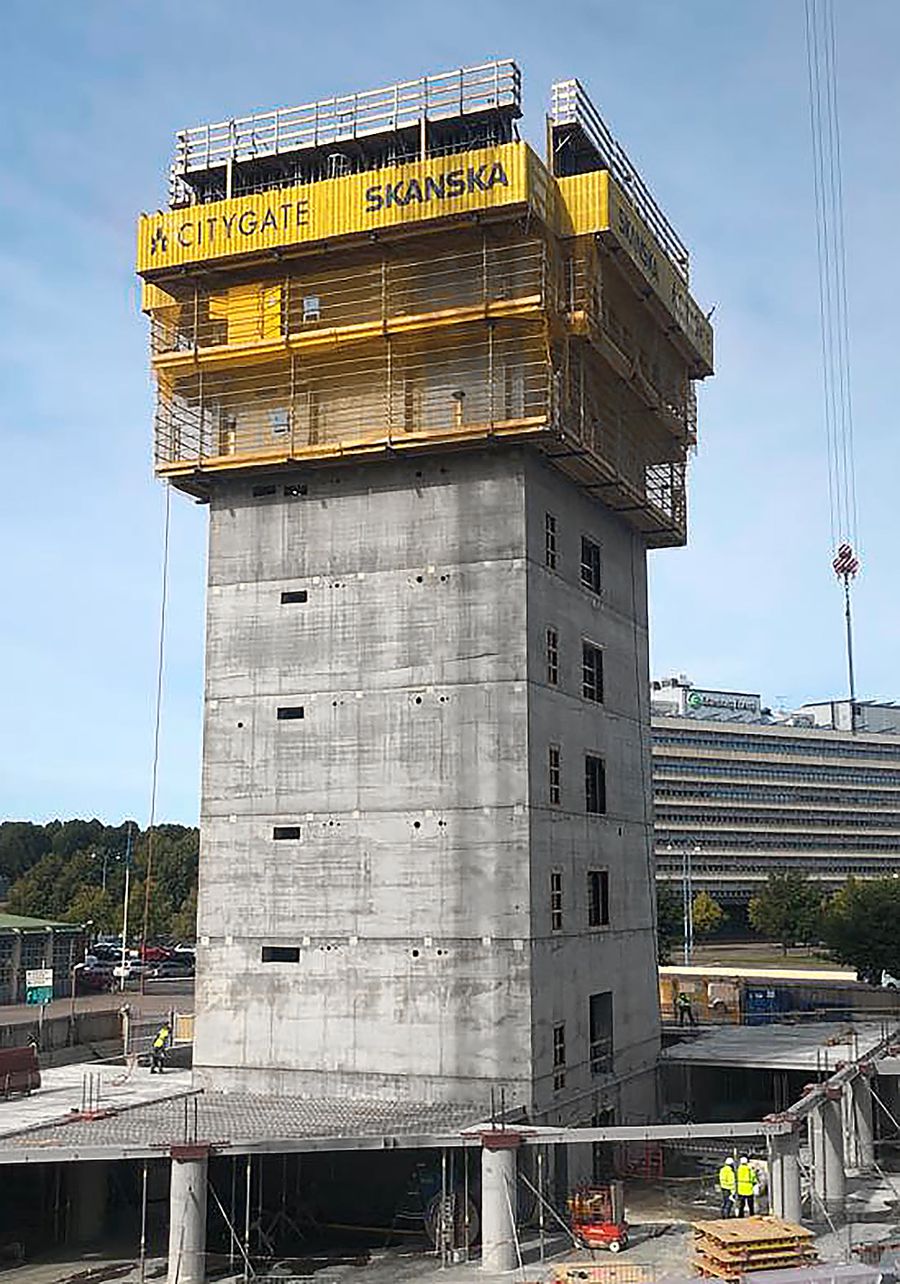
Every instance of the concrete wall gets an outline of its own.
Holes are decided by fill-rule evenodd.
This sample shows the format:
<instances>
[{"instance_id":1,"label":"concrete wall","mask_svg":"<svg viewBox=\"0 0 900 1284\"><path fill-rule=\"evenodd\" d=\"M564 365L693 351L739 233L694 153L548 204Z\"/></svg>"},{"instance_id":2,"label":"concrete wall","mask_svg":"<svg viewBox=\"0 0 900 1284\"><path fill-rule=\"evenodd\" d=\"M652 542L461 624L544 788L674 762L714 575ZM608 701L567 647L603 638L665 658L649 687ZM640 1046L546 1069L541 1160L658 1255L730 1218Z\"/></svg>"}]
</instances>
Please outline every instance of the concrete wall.
<instances>
[{"instance_id":1,"label":"concrete wall","mask_svg":"<svg viewBox=\"0 0 900 1284\"><path fill-rule=\"evenodd\" d=\"M524 1105L577 1109L614 1084L592 1083L586 1063L587 993L616 987L617 1076L652 1063L657 1038L642 779L650 780L637 710L646 711L646 596L643 549L631 531L530 455L508 449L276 476L273 495L253 495L272 478L221 479L211 506L206 697L195 1066L203 1083L253 1091L307 1091L486 1102L495 1082ZM548 939L548 869L564 860L574 887L597 853L613 872L611 927L590 935L575 916L565 941ZM565 784L572 803L550 816L545 799L547 731L556 726L574 763L585 745L607 754L611 808L605 819L584 817L583 764ZM608 704L587 710L580 698L580 635L584 629L608 650ZM549 612L572 640L566 691L549 693L542 678L544 621ZM608 586L597 604L579 587L580 526L602 539ZM548 1090L551 1025L561 1010L572 1029L572 1076L562 1097ZM550 501L564 517L572 544L558 576L543 571L543 512ZM296 947L298 961L261 963L263 947ZM278 720L276 710L302 704L303 719ZM274 826L296 826L300 837L276 841ZM306 590L306 603L281 604L285 591Z\"/></svg>"},{"instance_id":2,"label":"concrete wall","mask_svg":"<svg viewBox=\"0 0 900 1284\"><path fill-rule=\"evenodd\" d=\"M255 481L227 482L215 496L211 516L196 1063L205 1082L258 1090L352 1092L486 1100L488 1083L499 1077L527 1096L530 1052L527 731L523 472L519 460L497 454L308 473L306 496L286 497L281 476L274 497L253 498ZM299 946L298 963L260 963L263 945ZM274 825L298 825L299 840L273 841ZM278 721L276 708L302 703L303 720ZM282 590L306 589L307 603L281 605Z\"/></svg>"},{"instance_id":3,"label":"concrete wall","mask_svg":"<svg viewBox=\"0 0 900 1284\"><path fill-rule=\"evenodd\" d=\"M527 469L530 798L535 1109L554 1122L584 1122L611 1108L619 1121L648 1119L656 1113L653 1068L659 1047L650 836L649 702L646 557L642 539L619 518L572 486L564 477L533 456ZM613 991L614 1074L592 1074L589 1059L589 994ZM585 753L601 756L606 764L607 811L603 816L585 813ZM588 920L587 871L609 871L610 924L591 929ZM585 639L603 651L604 689L602 704L582 698L582 643ZM601 546L603 587L597 596L581 584L581 536ZM553 1091L552 1027L566 1024L566 1089ZM561 748L562 795L559 807L548 803L548 744ZM563 874L563 931L551 930L550 871ZM548 684L545 630L552 625L558 631L560 660L558 686ZM545 515L556 516L558 565L548 570L545 555Z\"/></svg>"}]
</instances>

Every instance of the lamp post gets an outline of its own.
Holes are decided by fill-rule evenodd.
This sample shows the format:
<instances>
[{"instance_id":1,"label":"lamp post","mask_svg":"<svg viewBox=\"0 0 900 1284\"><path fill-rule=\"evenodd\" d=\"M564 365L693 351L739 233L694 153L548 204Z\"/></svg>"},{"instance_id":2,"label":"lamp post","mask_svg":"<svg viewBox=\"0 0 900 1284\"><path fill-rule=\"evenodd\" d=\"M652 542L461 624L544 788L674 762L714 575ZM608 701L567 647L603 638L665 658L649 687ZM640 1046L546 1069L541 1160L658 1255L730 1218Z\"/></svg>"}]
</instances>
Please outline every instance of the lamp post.
<instances>
[{"instance_id":1,"label":"lamp post","mask_svg":"<svg viewBox=\"0 0 900 1284\"><path fill-rule=\"evenodd\" d=\"M682 891L683 913L683 966L691 966L693 950L693 873L692 864L693 856L699 854L701 850L699 844L684 843L680 845L682 849ZM667 848L668 854L674 854L677 849L675 845L669 844Z\"/></svg>"}]
</instances>

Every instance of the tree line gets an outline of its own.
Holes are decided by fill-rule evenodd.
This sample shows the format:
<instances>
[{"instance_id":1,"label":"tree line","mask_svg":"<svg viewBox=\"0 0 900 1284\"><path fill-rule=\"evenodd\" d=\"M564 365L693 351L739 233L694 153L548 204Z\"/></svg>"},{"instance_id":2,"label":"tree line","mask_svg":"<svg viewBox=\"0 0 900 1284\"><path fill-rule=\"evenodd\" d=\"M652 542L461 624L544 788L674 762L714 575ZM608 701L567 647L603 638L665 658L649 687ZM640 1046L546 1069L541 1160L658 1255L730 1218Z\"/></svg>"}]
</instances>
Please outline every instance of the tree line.
<instances>
[{"instance_id":1,"label":"tree line","mask_svg":"<svg viewBox=\"0 0 900 1284\"><path fill-rule=\"evenodd\" d=\"M8 885L6 908L9 913L81 924L91 921L93 934L120 933L122 926L126 860L131 832L129 918L137 936L143 927L151 833L128 821L113 827L96 819L52 820L43 825L25 821L0 822L0 875ZM147 927L148 937L194 938L196 929L199 830L195 827L161 823L153 828Z\"/></svg>"},{"instance_id":2,"label":"tree line","mask_svg":"<svg viewBox=\"0 0 900 1284\"><path fill-rule=\"evenodd\" d=\"M785 955L792 945L818 945L827 949L835 960L870 976L885 970L900 977L900 877L859 880L851 877L838 891L828 895L800 871L771 874L766 883L748 905L749 924L763 938L779 942ZM683 901L675 890L664 884L658 887L657 904L658 951L661 964L669 961L676 942L683 938ZM700 937L712 934L724 923L727 914L705 890L693 900L694 934Z\"/></svg>"}]
</instances>

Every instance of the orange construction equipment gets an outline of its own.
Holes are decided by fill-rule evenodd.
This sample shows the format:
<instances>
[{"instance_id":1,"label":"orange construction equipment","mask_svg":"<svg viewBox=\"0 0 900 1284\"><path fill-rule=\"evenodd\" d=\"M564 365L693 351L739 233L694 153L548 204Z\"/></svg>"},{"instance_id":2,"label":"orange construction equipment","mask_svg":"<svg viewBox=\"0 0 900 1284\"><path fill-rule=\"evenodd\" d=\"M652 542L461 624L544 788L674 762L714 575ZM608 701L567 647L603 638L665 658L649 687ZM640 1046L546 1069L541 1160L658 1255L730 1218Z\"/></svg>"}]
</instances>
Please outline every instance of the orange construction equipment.
<instances>
[{"instance_id":1,"label":"orange construction equipment","mask_svg":"<svg viewBox=\"0 0 900 1284\"><path fill-rule=\"evenodd\" d=\"M605 1248L616 1254L628 1246L628 1227L624 1217L623 1187L621 1182L614 1182L607 1185L582 1187L572 1192L567 1201L571 1228L574 1236L588 1249Z\"/></svg>"}]
</instances>

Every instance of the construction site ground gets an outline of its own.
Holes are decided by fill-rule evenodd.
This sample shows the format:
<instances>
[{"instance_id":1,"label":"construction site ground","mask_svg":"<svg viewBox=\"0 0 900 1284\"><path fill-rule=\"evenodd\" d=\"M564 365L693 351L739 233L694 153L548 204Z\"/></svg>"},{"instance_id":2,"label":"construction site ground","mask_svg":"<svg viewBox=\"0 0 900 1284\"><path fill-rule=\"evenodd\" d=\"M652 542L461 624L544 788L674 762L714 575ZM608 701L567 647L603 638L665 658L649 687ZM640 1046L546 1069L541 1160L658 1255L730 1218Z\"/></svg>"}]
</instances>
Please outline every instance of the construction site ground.
<instances>
[{"instance_id":1,"label":"construction site ground","mask_svg":"<svg viewBox=\"0 0 900 1284\"><path fill-rule=\"evenodd\" d=\"M590 1261L591 1254L573 1248L560 1228L545 1233L542 1259L539 1232L533 1227L524 1229L520 1246L522 1266L508 1275L483 1273L476 1253L469 1262L444 1265L418 1241L397 1247L371 1243L365 1249L350 1236L340 1247L335 1245L333 1257L285 1258L269 1265L255 1262L251 1279L320 1280L322 1284L502 1284L540 1284L552 1280L554 1267L563 1262ZM694 1276L692 1222L718 1216L717 1196L708 1179L677 1178L653 1181L628 1181L626 1196L627 1214L632 1231L630 1248L617 1256L602 1251L592 1255L594 1264L611 1267L610 1278L628 1284L628 1267L646 1267L652 1280ZM850 1179L848 1199L849 1221L838 1226L817 1223L815 1245L819 1260L834 1262L854 1261L853 1248L860 1244L900 1240L900 1175L885 1174L885 1178ZM129 1284L165 1278L166 1260L156 1254L147 1257L142 1277L136 1245L108 1243L100 1250L77 1254L71 1250L4 1270L4 1284L98 1284L114 1280ZM238 1284L245 1279L239 1260L231 1271L225 1258L210 1258L208 1278L226 1284Z\"/></svg>"}]
</instances>

